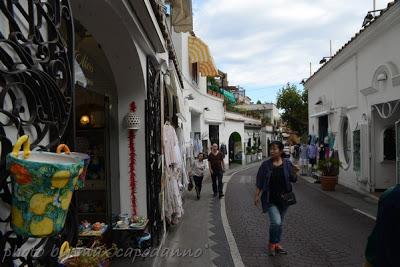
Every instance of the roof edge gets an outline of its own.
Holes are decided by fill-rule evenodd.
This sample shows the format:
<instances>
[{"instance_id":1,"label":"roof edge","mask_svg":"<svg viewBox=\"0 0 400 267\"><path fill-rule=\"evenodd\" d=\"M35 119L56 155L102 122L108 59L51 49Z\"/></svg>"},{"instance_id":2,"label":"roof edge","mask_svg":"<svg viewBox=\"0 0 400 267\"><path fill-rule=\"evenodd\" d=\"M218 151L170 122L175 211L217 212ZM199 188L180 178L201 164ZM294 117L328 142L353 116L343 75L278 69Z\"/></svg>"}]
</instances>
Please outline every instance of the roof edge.
<instances>
[{"instance_id":1,"label":"roof edge","mask_svg":"<svg viewBox=\"0 0 400 267\"><path fill-rule=\"evenodd\" d=\"M322 71L328 70L327 66L334 67L333 63L338 62L338 57L343 55L343 54L351 49L355 42L355 41L360 40L360 37L364 37L368 34L371 34L374 28L378 27L377 22L382 22L382 18L386 18L386 17L391 14L387 13L395 8L393 7L398 7L400 12L400 0L396 0L388 3L386 8L381 12L379 16L376 16L374 20L369 24L367 26L363 27L347 42L338 50L328 62L323 65L306 80L303 87L307 88L311 85L309 84L313 82L324 72Z\"/></svg>"}]
</instances>

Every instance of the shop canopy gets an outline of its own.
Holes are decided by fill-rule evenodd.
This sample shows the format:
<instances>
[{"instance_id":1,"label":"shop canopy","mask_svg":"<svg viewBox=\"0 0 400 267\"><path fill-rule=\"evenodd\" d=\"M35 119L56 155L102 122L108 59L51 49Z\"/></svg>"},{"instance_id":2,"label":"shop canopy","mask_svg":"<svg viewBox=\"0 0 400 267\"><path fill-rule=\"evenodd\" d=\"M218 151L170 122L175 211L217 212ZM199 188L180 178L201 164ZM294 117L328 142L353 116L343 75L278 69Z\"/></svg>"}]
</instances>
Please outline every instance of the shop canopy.
<instances>
[{"instance_id":1,"label":"shop canopy","mask_svg":"<svg viewBox=\"0 0 400 267\"><path fill-rule=\"evenodd\" d=\"M203 42L200 38L193 36L189 36L188 44L189 50L189 55L190 63L198 63L198 69L202 76L209 76L213 77L218 76L218 71L215 65L207 44Z\"/></svg>"},{"instance_id":2,"label":"shop canopy","mask_svg":"<svg viewBox=\"0 0 400 267\"><path fill-rule=\"evenodd\" d=\"M170 0L166 2L168 2L172 5L171 18L172 26L174 27L174 31L179 33L180 32L189 32L193 31L193 24L192 5L192 1L190 0Z\"/></svg>"},{"instance_id":3,"label":"shop canopy","mask_svg":"<svg viewBox=\"0 0 400 267\"><path fill-rule=\"evenodd\" d=\"M224 90L221 90L221 91L225 98L226 99L232 104L236 104L236 100L234 94L232 92Z\"/></svg>"}]
</instances>

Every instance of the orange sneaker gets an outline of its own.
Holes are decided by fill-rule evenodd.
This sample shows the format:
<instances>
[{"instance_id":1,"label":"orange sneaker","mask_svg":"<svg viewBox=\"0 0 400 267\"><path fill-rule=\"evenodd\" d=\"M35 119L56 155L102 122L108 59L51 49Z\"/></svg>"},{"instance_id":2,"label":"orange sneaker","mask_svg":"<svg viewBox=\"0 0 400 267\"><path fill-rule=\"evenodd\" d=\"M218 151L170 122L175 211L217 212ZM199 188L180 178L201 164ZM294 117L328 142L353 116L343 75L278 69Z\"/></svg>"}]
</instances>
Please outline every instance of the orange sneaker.
<instances>
[{"instance_id":1,"label":"orange sneaker","mask_svg":"<svg viewBox=\"0 0 400 267\"><path fill-rule=\"evenodd\" d=\"M268 246L269 257L270 256L275 256L276 254L276 244L270 243Z\"/></svg>"}]
</instances>

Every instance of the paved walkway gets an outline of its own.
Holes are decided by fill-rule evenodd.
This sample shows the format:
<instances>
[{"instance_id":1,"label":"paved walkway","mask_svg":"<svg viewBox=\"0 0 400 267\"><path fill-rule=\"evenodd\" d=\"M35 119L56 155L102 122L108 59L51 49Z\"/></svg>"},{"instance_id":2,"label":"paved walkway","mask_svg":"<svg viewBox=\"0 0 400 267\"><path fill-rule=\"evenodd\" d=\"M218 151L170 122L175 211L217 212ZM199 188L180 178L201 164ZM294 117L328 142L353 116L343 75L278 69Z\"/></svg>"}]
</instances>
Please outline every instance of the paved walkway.
<instances>
[{"instance_id":1,"label":"paved walkway","mask_svg":"<svg viewBox=\"0 0 400 267\"><path fill-rule=\"evenodd\" d=\"M174 249L178 248L183 249L190 249L194 251L201 249L203 251L200 257L163 257L156 260L155 266L234 266L229 246L225 234L221 217L221 210L220 199L212 197L212 185L210 176L206 176L204 182L200 201L196 199L195 191L186 193L184 197L184 207L185 213L180 224L170 228L163 248ZM224 177L227 177L238 170L252 166L257 166L261 163L257 162L248 166L235 165L225 172Z\"/></svg>"},{"instance_id":2,"label":"paved walkway","mask_svg":"<svg viewBox=\"0 0 400 267\"><path fill-rule=\"evenodd\" d=\"M253 203L255 178L257 171L257 167L236 174L233 176L227 189L226 198L227 213L229 222L243 261L245 266L294 266L298 267L309 266L319 266L323 267L332 266L362 266L364 250L368 236L374 224L372 219L354 210L355 207L363 208L359 206L362 202L364 208L369 207L367 202L363 204L363 197L348 189L344 190L339 186L337 192L327 193L319 189L319 185L310 183L301 178L294 188L299 203L290 208L286 217L283 238L283 245L289 250L289 255L285 256L269 257L266 249L268 242L268 220L267 215L262 213L260 208L256 208ZM350 206L342 201L351 201Z\"/></svg>"},{"instance_id":3,"label":"paved walkway","mask_svg":"<svg viewBox=\"0 0 400 267\"><path fill-rule=\"evenodd\" d=\"M310 266L362 266L363 256L366 240L374 224L373 218L376 214L377 200L363 195L339 185L335 192L326 192L321 190L319 184L313 184L314 180L308 176L300 180L295 186L298 204L290 208L285 225L283 243L291 253L287 256L281 256L271 259L266 252L266 245L268 241L268 217L253 205L255 178L260 162L245 166L238 165L225 173L224 178L226 193L224 200L212 197L211 177L205 177L201 199L197 200L194 192L187 192L184 197L184 207L185 213L180 224L170 227L165 243L161 249L185 251L193 256L166 256L144 261L136 261L134 266L234 266L234 262L243 262L245 266L293 266L297 267ZM229 233L234 235L227 238L225 232L228 228ZM239 257L233 253L235 248L239 249ZM126 262L117 266L132 266ZM226 214L227 221L221 218Z\"/></svg>"}]
</instances>

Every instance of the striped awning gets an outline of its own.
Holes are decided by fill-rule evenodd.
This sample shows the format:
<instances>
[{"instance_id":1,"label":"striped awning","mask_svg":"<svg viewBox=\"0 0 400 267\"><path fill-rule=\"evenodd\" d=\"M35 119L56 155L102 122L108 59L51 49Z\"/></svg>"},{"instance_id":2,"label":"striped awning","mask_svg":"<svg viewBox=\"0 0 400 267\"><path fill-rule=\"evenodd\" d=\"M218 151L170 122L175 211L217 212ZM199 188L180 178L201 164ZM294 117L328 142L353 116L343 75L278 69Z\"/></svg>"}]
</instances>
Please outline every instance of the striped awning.
<instances>
[{"instance_id":1,"label":"striped awning","mask_svg":"<svg viewBox=\"0 0 400 267\"><path fill-rule=\"evenodd\" d=\"M193 36L189 36L188 42L190 63L198 63L198 68L200 73L204 76L209 76L213 77L218 76L218 71L215 65L207 44L203 42L200 38Z\"/></svg>"}]
</instances>

